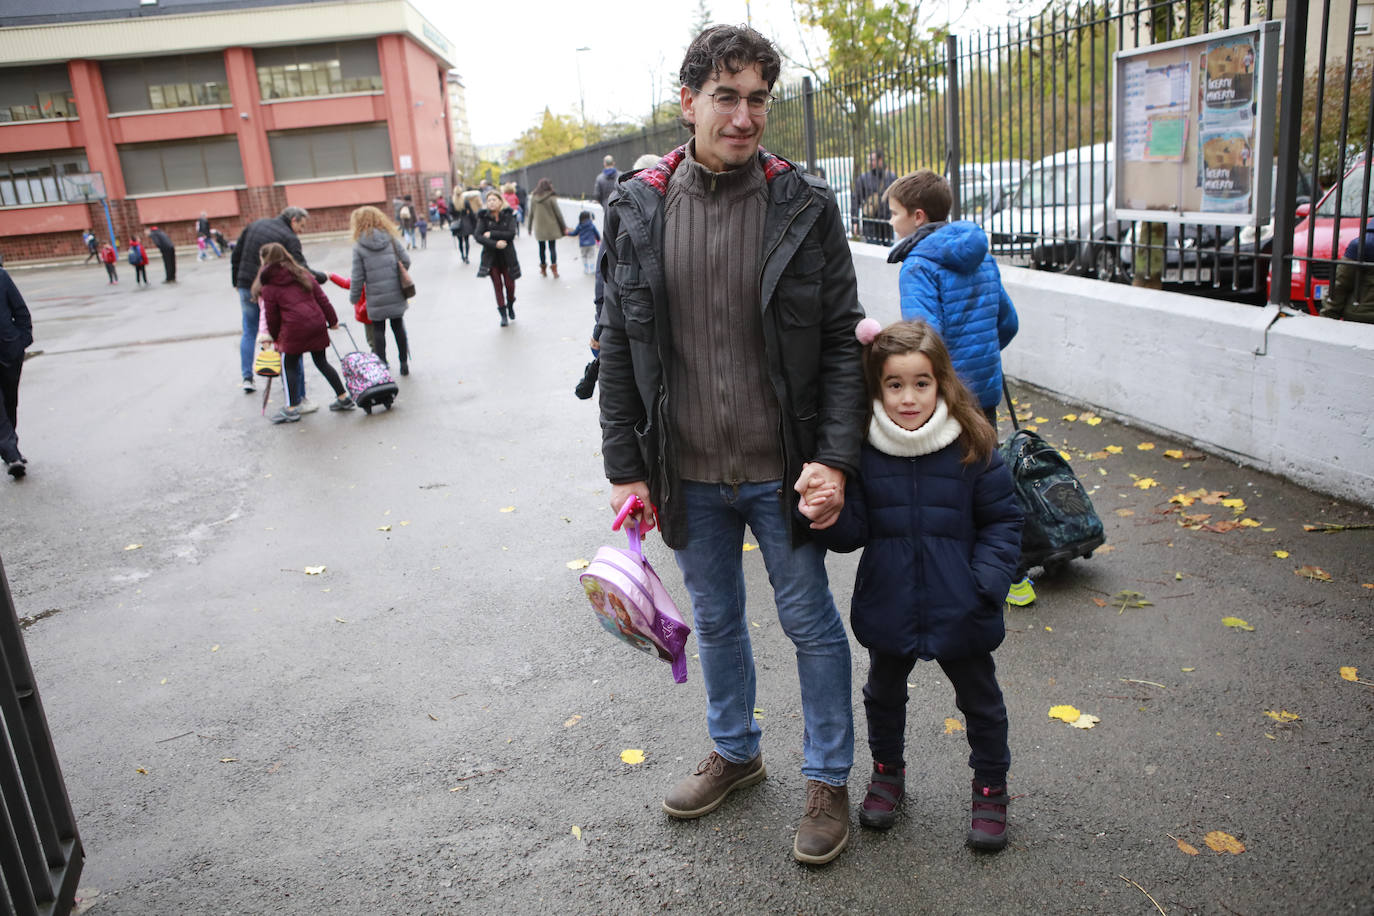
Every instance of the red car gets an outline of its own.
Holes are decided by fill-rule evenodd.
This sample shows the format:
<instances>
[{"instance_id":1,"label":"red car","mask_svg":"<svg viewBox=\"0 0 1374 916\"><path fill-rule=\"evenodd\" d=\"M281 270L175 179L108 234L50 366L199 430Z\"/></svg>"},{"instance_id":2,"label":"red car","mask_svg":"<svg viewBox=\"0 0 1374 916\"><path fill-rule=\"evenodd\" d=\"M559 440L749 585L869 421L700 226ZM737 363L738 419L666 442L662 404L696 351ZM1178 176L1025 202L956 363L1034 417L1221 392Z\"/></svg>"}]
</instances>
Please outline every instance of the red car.
<instances>
[{"instance_id":1,"label":"red car","mask_svg":"<svg viewBox=\"0 0 1374 916\"><path fill-rule=\"evenodd\" d=\"M1299 206L1297 213L1303 218L1295 225L1290 295L1292 305L1306 309L1311 314L1317 314L1334 276L1336 262L1350 242L1363 234L1362 213L1374 218L1374 183L1366 172L1365 157L1361 156L1337 185L1328 191L1313 210L1306 206ZM1311 236L1310 255L1308 250L1309 231ZM1337 209L1341 219L1337 230Z\"/></svg>"}]
</instances>

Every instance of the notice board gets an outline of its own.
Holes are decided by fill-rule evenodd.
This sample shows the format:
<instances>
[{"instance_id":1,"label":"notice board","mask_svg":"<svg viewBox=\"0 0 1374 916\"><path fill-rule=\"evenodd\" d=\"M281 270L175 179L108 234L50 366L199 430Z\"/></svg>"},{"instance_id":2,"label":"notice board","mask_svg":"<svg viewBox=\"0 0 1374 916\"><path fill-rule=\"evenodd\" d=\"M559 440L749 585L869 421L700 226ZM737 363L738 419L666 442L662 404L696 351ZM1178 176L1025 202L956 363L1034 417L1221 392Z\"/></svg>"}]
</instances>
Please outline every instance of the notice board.
<instances>
[{"instance_id":1,"label":"notice board","mask_svg":"<svg viewBox=\"0 0 1374 916\"><path fill-rule=\"evenodd\" d=\"M1281 24L1267 22L1115 53L1113 123L1115 175L1115 206L1118 217L1163 222L1251 225L1268 221L1271 212L1273 132Z\"/></svg>"}]
</instances>

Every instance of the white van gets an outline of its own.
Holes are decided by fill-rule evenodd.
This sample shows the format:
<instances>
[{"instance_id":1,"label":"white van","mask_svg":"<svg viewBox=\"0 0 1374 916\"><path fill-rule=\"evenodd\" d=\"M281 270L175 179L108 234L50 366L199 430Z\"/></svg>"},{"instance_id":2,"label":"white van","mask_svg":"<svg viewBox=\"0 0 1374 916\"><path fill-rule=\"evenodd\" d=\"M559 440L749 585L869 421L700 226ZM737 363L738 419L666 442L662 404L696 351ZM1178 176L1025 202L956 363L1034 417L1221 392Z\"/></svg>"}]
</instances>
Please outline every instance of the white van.
<instances>
[{"instance_id":1,"label":"white van","mask_svg":"<svg viewBox=\"0 0 1374 916\"><path fill-rule=\"evenodd\" d=\"M1108 277L1116 272L1118 261L1116 244L1098 245L1099 241L1118 242L1130 225L1117 222L1113 198L1114 162L1112 146L1104 142L1049 155L1033 165L1002 208L982 220L994 255L1029 261L1035 267L1089 274L1099 271L1096 262L1100 254L1107 261L1098 275Z\"/></svg>"}]
</instances>

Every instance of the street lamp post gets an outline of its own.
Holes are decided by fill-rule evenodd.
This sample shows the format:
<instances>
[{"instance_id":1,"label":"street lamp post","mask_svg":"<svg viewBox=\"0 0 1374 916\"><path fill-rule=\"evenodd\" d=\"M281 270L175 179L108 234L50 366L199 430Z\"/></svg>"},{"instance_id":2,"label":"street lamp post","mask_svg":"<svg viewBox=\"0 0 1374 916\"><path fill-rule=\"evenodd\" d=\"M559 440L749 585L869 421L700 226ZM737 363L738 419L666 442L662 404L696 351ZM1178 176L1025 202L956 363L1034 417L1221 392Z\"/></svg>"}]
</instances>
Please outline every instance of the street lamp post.
<instances>
[{"instance_id":1,"label":"street lamp post","mask_svg":"<svg viewBox=\"0 0 1374 916\"><path fill-rule=\"evenodd\" d=\"M583 128L585 129L586 125L585 104L585 98L580 67L580 54L591 50L588 46L576 48L575 53L579 56L575 57L578 82L580 111Z\"/></svg>"}]
</instances>

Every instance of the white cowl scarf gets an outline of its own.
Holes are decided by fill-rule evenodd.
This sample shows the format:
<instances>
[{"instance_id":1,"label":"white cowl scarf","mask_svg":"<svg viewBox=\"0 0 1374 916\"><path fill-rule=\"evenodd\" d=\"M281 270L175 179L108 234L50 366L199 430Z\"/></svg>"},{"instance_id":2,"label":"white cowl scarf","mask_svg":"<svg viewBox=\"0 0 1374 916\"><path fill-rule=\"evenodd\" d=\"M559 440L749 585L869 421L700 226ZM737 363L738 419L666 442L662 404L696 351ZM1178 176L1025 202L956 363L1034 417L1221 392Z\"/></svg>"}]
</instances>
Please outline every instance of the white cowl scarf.
<instances>
[{"instance_id":1,"label":"white cowl scarf","mask_svg":"<svg viewBox=\"0 0 1374 916\"><path fill-rule=\"evenodd\" d=\"M868 442L880 452L897 457L914 457L937 452L957 440L963 430L959 421L950 415L943 398L938 398L936 408L930 419L917 430L907 430L901 427L889 417L880 399L875 399L872 406L872 417L868 432Z\"/></svg>"}]
</instances>

